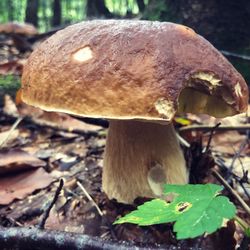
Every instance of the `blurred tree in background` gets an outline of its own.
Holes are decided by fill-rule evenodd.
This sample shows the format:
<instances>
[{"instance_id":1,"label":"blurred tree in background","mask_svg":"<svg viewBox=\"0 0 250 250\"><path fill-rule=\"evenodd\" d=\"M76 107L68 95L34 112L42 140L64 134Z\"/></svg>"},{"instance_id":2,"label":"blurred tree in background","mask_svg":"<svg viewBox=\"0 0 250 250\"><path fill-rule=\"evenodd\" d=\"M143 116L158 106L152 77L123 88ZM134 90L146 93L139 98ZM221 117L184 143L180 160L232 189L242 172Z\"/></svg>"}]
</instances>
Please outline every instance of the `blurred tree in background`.
<instances>
[{"instance_id":1,"label":"blurred tree in background","mask_svg":"<svg viewBox=\"0 0 250 250\"><path fill-rule=\"evenodd\" d=\"M82 20L98 18L129 18L168 21L184 24L192 28L211 42L219 49L242 54L250 55L250 1L242 0L232 1L234 0L210 0L206 1L202 0L0 0L0 24L8 21L29 22L35 25L42 32L50 29L56 26L65 26L71 23L75 23ZM250 83L250 62L235 58L228 57L233 63L243 74Z\"/></svg>"},{"instance_id":2,"label":"blurred tree in background","mask_svg":"<svg viewBox=\"0 0 250 250\"><path fill-rule=\"evenodd\" d=\"M35 26L38 26L38 12L39 4L39 0L27 0L26 6L25 17L25 22L30 23L31 23ZM11 2L13 1L8 1Z\"/></svg>"}]
</instances>

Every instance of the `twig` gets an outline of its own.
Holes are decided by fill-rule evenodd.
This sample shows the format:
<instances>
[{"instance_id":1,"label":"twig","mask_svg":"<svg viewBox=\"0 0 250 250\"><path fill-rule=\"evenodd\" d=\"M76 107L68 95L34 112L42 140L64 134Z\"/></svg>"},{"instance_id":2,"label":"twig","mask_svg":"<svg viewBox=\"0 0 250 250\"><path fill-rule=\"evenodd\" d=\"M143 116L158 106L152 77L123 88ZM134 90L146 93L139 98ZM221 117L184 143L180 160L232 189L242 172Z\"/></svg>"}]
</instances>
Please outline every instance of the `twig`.
<instances>
[{"instance_id":1,"label":"twig","mask_svg":"<svg viewBox=\"0 0 250 250\"><path fill-rule=\"evenodd\" d=\"M211 129L209 138L205 149L205 153L207 153L210 148L211 143L213 135L214 135L214 133L218 128L221 124L222 123L219 123L217 124Z\"/></svg>"},{"instance_id":2,"label":"twig","mask_svg":"<svg viewBox=\"0 0 250 250\"><path fill-rule=\"evenodd\" d=\"M239 158L242 152L248 144L249 143L248 140L248 139L242 143L241 144L239 149L236 153L235 151L235 154L233 158L230 166L230 170L232 171L236 160ZM241 163L242 165L242 162ZM243 170L244 172L244 169Z\"/></svg>"},{"instance_id":3,"label":"twig","mask_svg":"<svg viewBox=\"0 0 250 250\"><path fill-rule=\"evenodd\" d=\"M18 117L15 122L12 126L10 130L9 129L8 133L5 138L2 139L2 141L0 141L0 148L4 147L4 146L13 132L19 124L23 119L22 117Z\"/></svg>"},{"instance_id":4,"label":"twig","mask_svg":"<svg viewBox=\"0 0 250 250\"><path fill-rule=\"evenodd\" d=\"M249 225L239 217L236 215L235 214L234 218L237 223L245 230L247 230L249 227Z\"/></svg>"},{"instance_id":5,"label":"twig","mask_svg":"<svg viewBox=\"0 0 250 250\"><path fill-rule=\"evenodd\" d=\"M98 134L99 131L90 131L79 129L69 129L61 127L58 125L51 125L45 122L40 122L39 120L33 119L30 117L26 116L22 118L23 122L28 123L34 124L36 126L42 129L47 128L51 129L55 131L64 132L68 132L80 135L85 137L86 138L90 137L91 136L98 136L99 132ZM12 120L12 119L16 119L16 117L9 115L5 113L4 114L5 116Z\"/></svg>"},{"instance_id":6,"label":"twig","mask_svg":"<svg viewBox=\"0 0 250 250\"><path fill-rule=\"evenodd\" d=\"M191 125L189 126L184 126L180 128L179 129L180 132L193 130L195 131L199 131L210 130L215 127L212 125ZM220 131L234 130L243 131L250 130L250 124L245 124L241 125L234 126L222 125L220 126L215 130Z\"/></svg>"},{"instance_id":7,"label":"twig","mask_svg":"<svg viewBox=\"0 0 250 250\"><path fill-rule=\"evenodd\" d=\"M60 182L58 187L56 191L53 199L44 213L43 217L42 217L41 221L38 226L39 229L44 229L46 221L48 218L51 210L54 205L58 199L58 198L63 187L64 183L63 179L60 179Z\"/></svg>"},{"instance_id":8,"label":"twig","mask_svg":"<svg viewBox=\"0 0 250 250\"><path fill-rule=\"evenodd\" d=\"M186 146L184 147L190 148L190 143L186 141L183 137L179 135L180 134L176 132L176 135L181 145Z\"/></svg>"},{"instance_id":9,"label":"twig","mask_svg":"<svg viewBox=\"0 0 250 250\"><path fill-rule=\"evenodd\" d=\"M226 56L233 57L241 59L250 61L250 56L247 55L243 55L232 52L229 52L224 50L220 50L220 52Z\"/></svg>"},{"instance_id":10,"label":"twig","mask_svg":"<svg viewBox=\"0 0 250 250\"><path fill-rule=\"evenodd\" d=\"M99 207L93 199L88 193L81 183L78 181L76 182L78 186L83 192L90 202L94 205L98 212L100 216L103 216L103 213Z\"/></svg>"},{"instance_id":11,"label":"twig","mask_svg":"<svg viewBox=\"0 0 250 250\"><path fill-rule=\"evenodd\" d=\"M250 207L245 202L238 194L227 182L214 168L212 171L213 174L220 183L223 184L224 187L234 196L245 210L250 216Z\"/></svg>"},{"instance_id":12,"label":"twig","mask_svg":"<svg viewBox=\"0 0 250 250\"><path fill-rule=\"evenodd\" d=\"M217 166L219 166L222 171L224 171L229 174L232 175L236 182L239 183L243 190L245 194L248 198L250 201L250 197L248 192L243 184L245 183L249 183L248 180L247 176L246 175L245 177L243 172L243 177L240 177L231 171L228 166L226 166L224 162L220 157L216 156L216 158L214 155L214 159Z\"/></svg>"},{"instance_id":13,"label":"twig","mask_svg":"<svg viewBox=\"0 0 250 250\"><path fill-rule=\"evenodd\" d=\"M93 237L83 234L66 232L53 230L42 230L34 227L30 228L17 227L5 228L0 226L0 243L1 249L14 249L37 250L76 250L88 249L97 250L124 250L128 249L135 250L145 249L128 244L124 243L116 243L109 240L108 242L101 239L97 237Z\"/></svg>"}]
</instances>

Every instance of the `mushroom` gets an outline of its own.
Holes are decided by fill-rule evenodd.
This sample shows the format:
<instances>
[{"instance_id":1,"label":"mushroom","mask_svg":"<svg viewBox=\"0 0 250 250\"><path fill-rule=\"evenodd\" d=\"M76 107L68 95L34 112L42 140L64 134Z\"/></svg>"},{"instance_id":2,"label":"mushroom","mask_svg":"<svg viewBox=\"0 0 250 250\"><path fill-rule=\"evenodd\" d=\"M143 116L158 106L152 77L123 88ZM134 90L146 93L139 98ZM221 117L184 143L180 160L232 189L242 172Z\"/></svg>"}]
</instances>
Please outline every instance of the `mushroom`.
<instances>
[{"instance_id":1,"label":"mushroom","mask_svg":"<svg viewBox=\"0 0 250 250\"><path fill-rule=\"evenodd\" d=\"M233 67L211 44L188 27L172 23L162 22L115 20L98 20L78 23L58 32L43 43L33 52L24 68L22 79L22 99L29 104L50 111L63 112L80 116L95 118L104 118L110 120L104 159L103 174L103 189L109 197L125 203L132 203L137 196L156 197L162 195L162 184L167 183L183 184L188 182L188 173L182 151L173 126L172 121L176 113L181 114L185 112L204 113L217 117L231 116L246 110L248 102L248 88L243 78Z\"/></svg>"},{"instance_id":2,"label":"mushroom","mask_svg":"<svg viewBox=\"0 0 250 250\"><path fill-rule=\"evenodd\" d=\"M9 22L8 23L0 24L0 33L11 34L17 34L27 36L32 36L37 34L38 32L36 28L31 24L27 23Z\"/></svg>"}]
</instances>

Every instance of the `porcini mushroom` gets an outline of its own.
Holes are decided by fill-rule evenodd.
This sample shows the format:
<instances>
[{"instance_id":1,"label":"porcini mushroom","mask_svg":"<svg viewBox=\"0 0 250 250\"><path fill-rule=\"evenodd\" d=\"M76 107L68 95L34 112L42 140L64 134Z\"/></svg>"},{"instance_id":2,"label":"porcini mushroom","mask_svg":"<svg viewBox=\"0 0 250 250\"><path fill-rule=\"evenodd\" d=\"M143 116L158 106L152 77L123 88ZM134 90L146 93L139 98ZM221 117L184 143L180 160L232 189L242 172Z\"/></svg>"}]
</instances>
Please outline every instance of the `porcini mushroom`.
<instances>
[{"instance_id":1,"label":"porcini mushroom","mask_svg":"<svg viewBox=\"0 0 250 250\"><path fill-rule=\"evenodd\" d=\"M188 27L171 23L161 22L114 20L100 20L84 22L70 26L52 36L38 47L31 55L24 69L22 79L22 99L29 104L50 111L57 111L87 117L108 119L110 123L105 152L103 174L103 188L109 198L116 198L119 202L131 203L137 196L152 197L161 195L163 183L176 183L180 184L188 182L188 172L185 165L185 160L172 124L172 120L177 112L181 113L185 112L204 113L217 117L231 116L246 110L248 101L248 88L243 78L233 67L211 44Z\"/></svg>"}]
</instances>

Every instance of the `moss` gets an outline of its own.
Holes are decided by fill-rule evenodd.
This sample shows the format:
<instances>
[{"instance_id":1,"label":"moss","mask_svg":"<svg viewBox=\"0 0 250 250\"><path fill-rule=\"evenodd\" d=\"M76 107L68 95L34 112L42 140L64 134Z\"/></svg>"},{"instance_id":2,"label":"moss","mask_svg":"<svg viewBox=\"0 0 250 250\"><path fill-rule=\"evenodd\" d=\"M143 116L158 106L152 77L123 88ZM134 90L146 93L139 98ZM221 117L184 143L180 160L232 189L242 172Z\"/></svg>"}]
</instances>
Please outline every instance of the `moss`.
<instances>
[{"instance_id":1,"label":"moss","mask_svg":"<svg viewBox=\"0 0 250 250\"><path fill-rule=\"evenodd\" d=\"M6 94L8 94L12 96L13 97L15 96L16 92L20 87L21 85L20 81L20 77L16 75L7 75L5 76L0 76L0 105L2 105L3 101L3 96Z\"/></svg>"}]
</instances>

